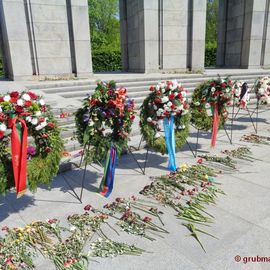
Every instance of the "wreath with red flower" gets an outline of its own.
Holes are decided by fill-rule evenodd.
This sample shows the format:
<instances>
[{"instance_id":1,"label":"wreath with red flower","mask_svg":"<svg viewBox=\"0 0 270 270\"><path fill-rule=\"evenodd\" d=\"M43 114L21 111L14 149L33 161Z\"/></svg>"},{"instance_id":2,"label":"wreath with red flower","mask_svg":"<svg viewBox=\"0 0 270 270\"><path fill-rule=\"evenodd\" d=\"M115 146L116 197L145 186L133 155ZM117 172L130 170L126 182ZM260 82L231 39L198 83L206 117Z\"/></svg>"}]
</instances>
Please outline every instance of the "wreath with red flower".
<instances>
[{"instance_id":1,"label":"wreath with red flower","mask_svg":"<svg viewBox=\"0 0 270 270\"><path fill-rule=\"evenodd\" d=\"M127 149L128 145L128 139L133 121L135 117L134 108L134 101L128 97L125 88L116 88L116 84L113 80L108 83L104 82L98 82L97 86L93 94L84 99L83 103L83 107L76 112L76 126L77 130L76 132L78 140L82 145L88 144L91 148L87 152L86 158L88 162L95 162L104 160L112 144L115 146L118 155L120 155L124 149Z\"/></svg>"},{"instance_id":2,"label":"wreath with red flower","mask_svg":"<svg viewBox=\"0 0 270 270\"><path fill-rule=\"evenodd\" d=\"M141 106L140 119L140 126L143 137L149 147L163 154L167 153L165 137L161 134L162 128L163 118L174 116L175 138L176 148L179 148L186 143L186 139L189 133L189 124L190 116L188 112L189 107L186 96L186 92L182 86L176 80L157 83L157 86L151 86L149 90L151 92L146 98Z\"/></svg>"},{"instance_id":3,"label":"wreath with red flower","mask_svg":"<svg viewBox=\"0 0 270 270\"><path fill-rule=\"evenodd\" d=\"M226 121L228 117L228 112L226 106L231 103L233 93L232 88L234 84L229 78L221 79L219 76L219 78L211 80L204 82L197 87L194 91L192 96L191 109L191 123L198 129L207 131L212 129L213 125L214 108L217 106L218 110L218 119L219 117L218 126L219 128L223 128Z\"/></svg>"},{"instance_id":4,"label":"wreath with red flower","mask_svg":"<svg viewBox=\"0 0 270 270\"><path fill-rule=\"evenodd\" d=\"M12 154L13 124L17 128L27 132L25 139L26 145L20 147L25 147L27 154L27 163L26 167L27 181L29 189L34 191L39 183L49 184L58 171L63 147L63 143L60 137L60 130L49 108L42 97L30 91L17 92L17 91L0 95L0 193L4 193L8 189L14 186L14 173L12 163L15 158Z\"/></svg>"},{"instance_id":5,"label":"wreath with red flower","mask_svg":"<svg viewBox=\"0 0 270 270\"><path fill-rule=\"evenodd\" d=\"M270 77L265 76L265 77L257 79L254 85L255 93L259 104L262 105L270 105Z\"/></svg>"}]
</instances>

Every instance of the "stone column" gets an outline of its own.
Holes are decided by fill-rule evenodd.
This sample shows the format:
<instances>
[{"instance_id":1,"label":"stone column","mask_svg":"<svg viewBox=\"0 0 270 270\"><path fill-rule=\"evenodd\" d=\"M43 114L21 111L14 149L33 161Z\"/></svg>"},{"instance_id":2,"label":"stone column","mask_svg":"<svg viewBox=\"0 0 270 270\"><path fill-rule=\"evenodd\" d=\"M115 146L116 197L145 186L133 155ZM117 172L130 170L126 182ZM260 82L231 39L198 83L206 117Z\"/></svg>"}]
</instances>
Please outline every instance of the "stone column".
<instances>
[{"instance_id":1,"label":"stone column","mask_svg":"<svg viewBox=\"0 0 270 270\"><path fill-rule=\"evenodd\" d=\"M219 21L219 26L217 64L220 66L242 68L260 68L261 66L268 65L267 59L266 58L269 51L267 48L269 46L267 30L268 26L269 0L237 0L239 1L231 0L220 0L219 14L220 12Z\"/></svg>"},{"instance_id":2,"label":"stone column","mask_svg":"<svg viewBox=\"0 0 270 270\"><path fill-rule=\"evenodd\" d=\"M31 55L28 36L27 23L25 14L24 9L25 8L23 0L0 0L0 22L2 35L3 45L3 52L5 61L5 65L8 78L14 80L24 78L30 78L33 74L31 59Z\"/></svg>"},{"instance_id":3,"label":"stone column","mask_svg":"<svg viewBox=\"0 0 270 270\"><path fill-rule=\"evenodd\" d=\"M72 27L73 33L73 40L72 40L74 48L74 55L73 55L76 68L75 74L79 77L89 77L92 73L91 45L90 36L89 22L88 7L88 0L71 0L71 9L72 17L69 21L70 27Z\"/></svg>"},{"instance_id":4,"label":"stone column","mask_svg":"<svg viewBox=\"0 0 270 270\"><path fill-rule=\"evenodd\" d=\"M189 60L188 61L188 66L190 70L197 71L204 71L205 55L205 47L206 25L206 16L207 0L194 0L189 2L189 15L190 17L188 22L189 32L190 30L188 41L188 45L190 48L188 51L189 55L188 56Z\"/></svg>"},{"instance_id":5,"label":"stone column","mask_svg":"<svg viewBox=\"0 0 270 270\"><path fill-rule=\"evenodd\" d=\"M187 68L196 70L204 68L205 27L206 7L206 0L120 0L121 43L123 68L127 71L148 72L155 72L160 71L169 72L186 71Z\"/></svg>"}]
</instances>

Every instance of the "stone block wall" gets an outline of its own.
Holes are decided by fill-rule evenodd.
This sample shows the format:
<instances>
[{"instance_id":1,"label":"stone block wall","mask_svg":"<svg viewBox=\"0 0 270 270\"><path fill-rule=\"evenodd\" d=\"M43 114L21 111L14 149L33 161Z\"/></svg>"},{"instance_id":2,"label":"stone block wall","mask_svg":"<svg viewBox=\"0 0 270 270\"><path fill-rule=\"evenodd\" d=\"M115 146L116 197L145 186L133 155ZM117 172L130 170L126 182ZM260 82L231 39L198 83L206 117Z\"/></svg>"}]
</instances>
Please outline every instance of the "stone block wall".
<instances>
[{"instance_id":1,"label":"stone block wall","mask_svg":"<svg viewBox=\"0 0 270 270\"><path fill-rule=\"evenodd\" d=\"M37 75L49 76L53 75L58 76L68 76L72 75L79 76L88 76L92 71L91 62L90 41L88 13L88 0L45 0L0 0L0 19L2 38L2 42L4 46L3 50L6 60L9 79L27 79Z\"/></svg>"},{"instance_id":2,"label":"stone block wall","mask_svg":"<svg viewBox=\"0 0 270 270\"><path fill-rule=\"evenodd\" d=\"M162 71L169 72L184 71L188 69L199 70L204 68L205 33L206 15L206 0L120 0L121 47L122 53L122 61L124 70L134 72L153 72Z\"/></svg>"},{"instance_id":3,"label":"stone block wall","mask_svg":"<svg viewBox=\"0 0 270 270\"><path fill-rule=\"evenodd\" d=\"M270 65L269 56L269 40L270 34L268 30L269 19L269 0L220 0L219 13L218 43L217 60L217 65L220 66L242 68L255 68L266 67Z\"/></svg>"}]
</instances>

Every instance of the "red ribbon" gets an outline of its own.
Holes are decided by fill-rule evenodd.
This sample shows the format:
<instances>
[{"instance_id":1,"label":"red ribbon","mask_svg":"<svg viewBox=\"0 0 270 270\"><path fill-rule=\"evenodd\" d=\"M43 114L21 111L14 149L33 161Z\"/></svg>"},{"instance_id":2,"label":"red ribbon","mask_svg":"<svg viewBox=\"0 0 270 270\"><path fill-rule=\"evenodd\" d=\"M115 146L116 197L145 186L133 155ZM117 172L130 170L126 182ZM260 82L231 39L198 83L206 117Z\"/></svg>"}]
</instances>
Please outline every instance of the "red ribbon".
<instances>
[{"instance_id":1,"label":"red ribbon","mask_svg":"<svg viewBox=\"0 0 270 270\"><path fill-rule=\"evenodd\" d=\"M218 109L218 105L216 104L214 108L213 125L212 129L211 146L214 147L215 147L216 143L217 133L218 133L219 119Z\"/></svg>"},{"instance_id":2,"label":"red ribbon","mask_svg":"<svg viewBox=\"0 0 270 270\"><path fill-rule=\"evenodd\" d=\"M15 118L10 118L9 121L9 126L12 130L11 135L11 146L12 162L14 178L17 196L21 195L25 192L26 188L27 170L27 141L28 133L27 126L24 120L19 118L18 116L13 117ZM22 129L22 134L18 134L18 129ZM17 126L20 125L20 127Z\"/></svg>"}]
</instances>

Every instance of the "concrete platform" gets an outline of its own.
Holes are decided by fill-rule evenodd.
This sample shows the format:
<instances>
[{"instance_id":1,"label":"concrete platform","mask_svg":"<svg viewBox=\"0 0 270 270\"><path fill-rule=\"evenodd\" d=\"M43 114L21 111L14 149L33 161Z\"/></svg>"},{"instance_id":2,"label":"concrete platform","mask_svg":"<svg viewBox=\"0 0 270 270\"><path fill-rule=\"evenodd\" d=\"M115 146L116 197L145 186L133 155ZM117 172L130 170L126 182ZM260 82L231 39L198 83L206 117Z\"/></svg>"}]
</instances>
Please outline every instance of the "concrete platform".
<instances>
[{"instance_id":1,"label":"concrete platform","mask_svg":"<svg viewBox=\"0 0 270 270\"><path fill-rule=\"evenodd\" d=\"M199 153L220 153L220 150L231 149L244 145L251 147L254 157L262 161L254 160L253 163L241 160L237 163L238 170L234 172L225 171L218 179L227 195L218 197L217 207L209 206L208 211L215 216L215 223L207 230L219 238L218 240L202 235L201 239L207 252L206 255L194 239L187 236L188 232L175 217L171 210L163 207L165 228L171 233L163 238L153 242L130 235L123 232L120 237L111 231L109 237L136 244L150 252L139 257L125 256L114 258L102 259L98 258L90 262L89 269L104 270L142 270L146 269L165 270L176 270L180 269L189 270L254 270L269 269L269 262L251 262L244 264L243 257L269 256L270 252L270 176L270 146L260 145L254 145L239 141L241 136L254 131L245 113L242 112L241 117L235 123L233 133L233 146L229 142L223 130L219 132L217 146L214 150L210 149L210 135L206 133L200 136L199 145ZM64 222L68 215L75 213L83 213L83 205L89 203L95 207L100 207L117 197L135 195L150 181L149 177L166 174L167 157L151 152L145 175L140 174L137 165L129 154L122 156L118 165L114 190L109 199L103 198L96 194L102 175L100 168L89 167L87 173L87 180L82 206L70 193L70 189L61 176L55 177L51 189L40 187L34 195L29 192L20 199L16 199L14 193L9 193L5 196L0 197L0 227L7 225L11 227L16 226L22 226L34 220L53 218L58 218ZM269 110L259 113L259 135L270 136L270 119ZM186 145L177 154L177 164L185 163L195 164L196 161ZM55 269L50 263L39 257L37 261L37 269L46 270ZM78 191L81 172L73 170L66 174L77 177L77 183L73 183ZM139 162L143 162L146 150L140 150L134 154ZM191 129L189 142L194 147L196 131ZM237 255L241 256L241 262L234 261Z\"/></svg>"}]
</instances>

